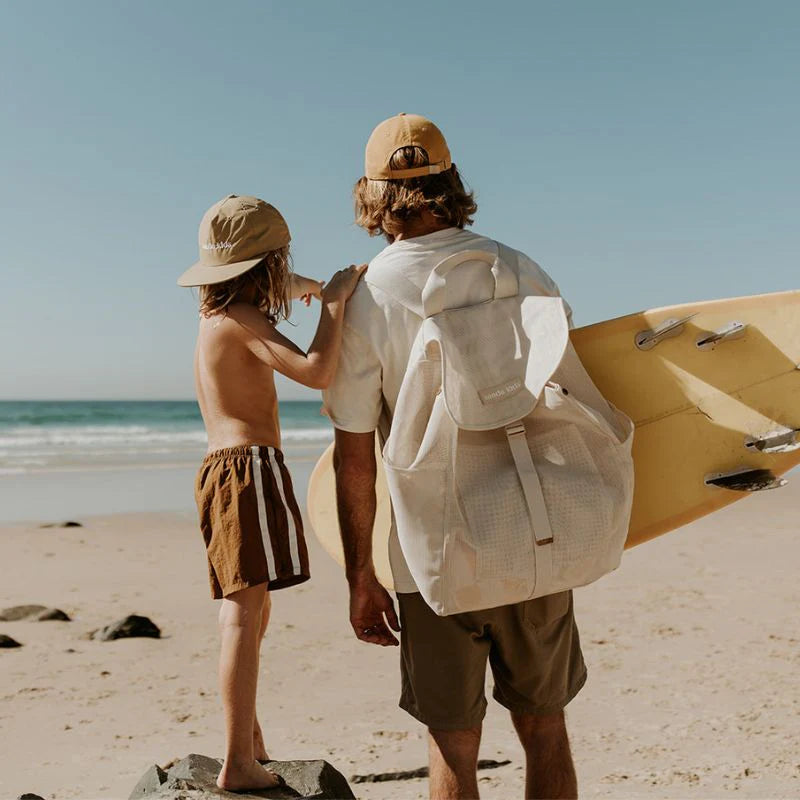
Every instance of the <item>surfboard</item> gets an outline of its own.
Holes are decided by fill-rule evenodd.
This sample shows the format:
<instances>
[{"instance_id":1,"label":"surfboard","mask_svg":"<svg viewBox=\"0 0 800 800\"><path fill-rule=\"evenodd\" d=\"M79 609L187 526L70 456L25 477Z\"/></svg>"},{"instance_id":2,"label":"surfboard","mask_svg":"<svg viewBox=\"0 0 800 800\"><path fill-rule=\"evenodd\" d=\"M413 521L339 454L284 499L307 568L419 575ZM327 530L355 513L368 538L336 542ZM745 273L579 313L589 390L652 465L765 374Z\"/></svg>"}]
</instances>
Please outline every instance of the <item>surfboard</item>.
<instances>
[{"instance_id":1,"label":"surfboard","mask_svg":"<svg viewBox=\"0 0 800 800\"><path fill-rule=\"evenodd\" d=\"M779 489L787 482L781 476L800 463L800 290L701 302L644 311L572 330L571 339L587 371L606 398L634 420L634 428L635 495L626 547L635 546L682 526L760 490ZM319 460L309 480L307 504L311 525L326 551L343 565L335 496L332 444ZM391 522L391 503L382 470L378 468L377 510L374 528L374 556L379 579L386 587L392 587L387 544Z\"/></svg>"}]
</instances>

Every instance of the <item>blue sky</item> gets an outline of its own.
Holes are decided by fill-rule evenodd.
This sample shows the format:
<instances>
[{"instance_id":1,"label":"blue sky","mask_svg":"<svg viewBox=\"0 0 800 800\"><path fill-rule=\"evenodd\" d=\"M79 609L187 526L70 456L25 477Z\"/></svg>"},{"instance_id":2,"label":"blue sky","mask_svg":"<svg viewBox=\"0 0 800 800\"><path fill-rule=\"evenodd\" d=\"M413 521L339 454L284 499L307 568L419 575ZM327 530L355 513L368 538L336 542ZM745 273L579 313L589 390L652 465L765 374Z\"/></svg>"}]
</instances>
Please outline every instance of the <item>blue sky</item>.
<instances>
[{"instance_id":1,"label":"blue sky","mask_svg":"<svg viewBox=\"0 0 800 800\"><path fill-rule=\"evenodd\" d=\"M538 2L270 2L259 0L143 2L4 0L0 2L0 275L0 398L189 398L197 305L192 293L174 286L177 275L196 258L196 229L205 208L227 193L258 194L279 207L291 225L296 269L322 279L349 262L368 260L382 245L352 225L351 187L362 171L364 144L374 124L400 110L426 114L442 127L463 176L478 194L477 230L527 252L557 280L581 324L670 303L800 288L800 187L798 77L800 73L800 2L723 0ZM298 307L288 333L307 346L318 314ZM310 396L281 381L281 397Z\"/></svg>"}]
</instances>

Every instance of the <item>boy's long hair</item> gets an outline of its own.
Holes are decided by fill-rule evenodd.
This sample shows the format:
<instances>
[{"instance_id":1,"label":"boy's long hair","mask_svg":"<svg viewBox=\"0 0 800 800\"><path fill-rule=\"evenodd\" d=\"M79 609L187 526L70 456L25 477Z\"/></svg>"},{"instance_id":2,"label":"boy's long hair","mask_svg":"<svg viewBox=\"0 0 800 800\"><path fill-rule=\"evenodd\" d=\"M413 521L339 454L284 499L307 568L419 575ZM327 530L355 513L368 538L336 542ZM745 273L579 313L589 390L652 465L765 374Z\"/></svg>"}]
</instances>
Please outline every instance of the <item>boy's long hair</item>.
<instances>
[{"instance_id":1,"label":"boy's long hair","mask_svg":"<svg viewBox=\"0 0 800 800\"><path fill-rule=\"evenodd\" d=\"M421 211L428 210L434 217L452 227L462 228L472 224L477 207L473 193L465 188L455 164L446 171L438 174L405 179L383 180L373 180L363 177L356 183L353 191L355 208L356 224L366 229L371 236L383 235L390 241L420 217ZM393 155L390 162L391 168L398 170L429 165L428 153L421 147L410 146L398 149Z\"/></svg>"},{"instance_id":2,"label":"boy's long hair","mask_svg":"<svg viewBox=\"0 0 800 800\"><path fill-rule=\"evenodd\" d=\"M261 262L241 275L227 281L200 287L200 314L207 317L217 314L225 314L231 304L241 302L257 306L274 325L290 316L291 304L290 290L292 269L289 246L270 251Z\"/></svg>"}]
</instances>

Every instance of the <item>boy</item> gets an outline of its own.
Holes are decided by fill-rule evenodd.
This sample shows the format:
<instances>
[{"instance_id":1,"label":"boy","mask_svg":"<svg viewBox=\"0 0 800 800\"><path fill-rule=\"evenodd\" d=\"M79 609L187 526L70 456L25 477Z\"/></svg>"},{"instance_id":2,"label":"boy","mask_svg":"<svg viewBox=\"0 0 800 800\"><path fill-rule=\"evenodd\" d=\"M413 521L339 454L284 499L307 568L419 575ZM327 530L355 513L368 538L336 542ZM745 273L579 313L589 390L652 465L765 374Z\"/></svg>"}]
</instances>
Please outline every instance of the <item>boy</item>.
<instances>
[{"instance_id":1,"label":"boy","mask_svg":"<svg viewBox=\"0 0 800 800\"><path fill-rule=\"evenodd\" d=\"M212 206L202 219L199 232L200 260L178 279L179 286L200 286L200 322L195 361L195 380L198 400L208 435L208 452L196 479L196 498L207 551L212 597L222 600L219 618L222 641L219 674L226 729L226 755L217 783L220 788L234 791L274 787L279 778L257 762L269 759L255 711L260 647L270 616L270 591L291 586L309 579L308 553L303 536L301 516L282 454L274 369L312 389L326 388L334 374L341 345L344 308L366 265L338 271L327 284L291 274L289 258L290 231L276 208L257 198L231 195ZM314 340L306 354L275 329L276 323L288 316L292 299L303 298L308 306L312 296L321 300L321 317Z\"/></svg>"}]
</instances>

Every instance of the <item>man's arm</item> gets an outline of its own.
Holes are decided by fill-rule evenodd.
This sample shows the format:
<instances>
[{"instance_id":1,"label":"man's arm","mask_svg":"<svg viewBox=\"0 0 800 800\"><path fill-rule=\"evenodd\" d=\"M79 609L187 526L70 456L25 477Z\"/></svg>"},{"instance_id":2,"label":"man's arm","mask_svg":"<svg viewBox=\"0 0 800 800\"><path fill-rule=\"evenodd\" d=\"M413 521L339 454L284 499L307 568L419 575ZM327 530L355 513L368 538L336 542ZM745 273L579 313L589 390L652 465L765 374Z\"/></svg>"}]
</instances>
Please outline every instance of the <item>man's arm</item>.
<instances>
[{"instance_id":1,"label":"man's arm","mask_svg":"<svg viewBox=\"0 0 800 800\"><path fill-rule=\"evenodd\" d=\"M400 628L391 596L376 578L372 554L372 535L376 509L375 483L377 467L376 463L374 433L351 433L336 429L334 461L336 474L337 506L344 552L346 575L350 589L350 620L357 637L366 642L387 646L397 645L398 641L390 629L398 632Z\"/></svg>"}]
</instances>

